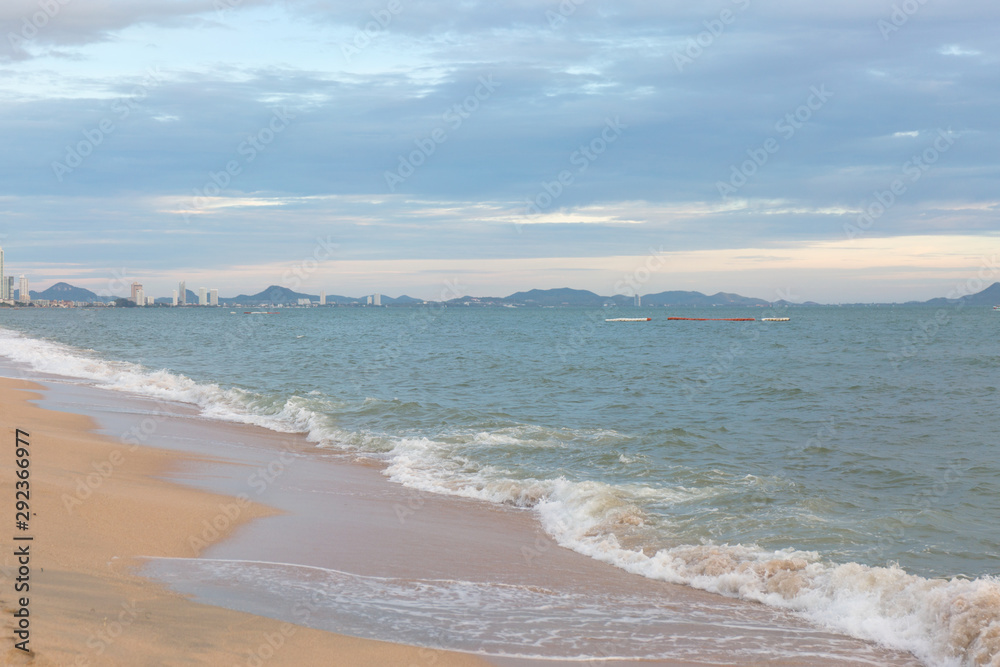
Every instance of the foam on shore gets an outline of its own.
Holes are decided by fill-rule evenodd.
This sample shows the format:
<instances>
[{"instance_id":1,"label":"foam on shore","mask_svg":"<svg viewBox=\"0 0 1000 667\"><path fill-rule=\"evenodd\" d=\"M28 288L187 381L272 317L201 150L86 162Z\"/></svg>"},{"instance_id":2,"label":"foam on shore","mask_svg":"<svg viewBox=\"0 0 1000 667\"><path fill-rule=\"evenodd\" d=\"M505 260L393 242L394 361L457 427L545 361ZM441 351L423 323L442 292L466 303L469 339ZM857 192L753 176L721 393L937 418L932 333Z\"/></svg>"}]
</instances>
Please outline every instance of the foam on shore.
<instances>
[{"instance_id":1,"label":"foam on shore","mask_svg":"<svg viewBox=\"0 0 1000 667\"><path fill-rule=\"evenodd\" d=\"M333 398L313 395L284 397L266 396L239 388L200 383L171 371L147 369L132 363L102 360L94 353L0 329L0 352L38 372L80 379L106 388L198 406L204 417L262 426L279 432L302 433L318 446L377 457L386 462L384 473L393 481L426 492L462 496L530 508L537 513L545 530L558 544L641 576L685 585L793 611L826 628L914 654L928 664L948 666L1000 665L1000 581L990 576L977 579L929 579L909 574L898 567L874 567L859 563L829 563L818 553L792 550L766 550L753 545L677 544L666 524L656 524L642 508L652 503L669 505L721 493L725 489L676 487L569 480L562 477L540 479L524 478L509 470L482 465L465 455L456 455L453 443L429 438L408 438L368 432L350 432L339 429L332 414L337 405ZM517 447L533 434L510 432L460 434L466 445Z\"/></svg>"}]
</instances>

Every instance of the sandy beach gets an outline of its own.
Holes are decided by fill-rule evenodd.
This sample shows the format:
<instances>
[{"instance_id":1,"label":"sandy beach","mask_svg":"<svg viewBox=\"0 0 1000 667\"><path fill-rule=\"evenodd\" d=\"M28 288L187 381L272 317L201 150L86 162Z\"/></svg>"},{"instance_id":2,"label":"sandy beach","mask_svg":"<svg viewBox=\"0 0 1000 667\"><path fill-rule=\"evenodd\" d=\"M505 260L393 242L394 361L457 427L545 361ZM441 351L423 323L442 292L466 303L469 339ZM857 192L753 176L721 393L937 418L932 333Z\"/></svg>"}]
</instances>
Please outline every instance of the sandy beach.
<instances>
[{"instance_id":1,"label":"sandy beach","mask_svg":"<svg viewBox=\"0 0 1000 667\"><path fill-rule=\"evenodd\" d=\"M300 435L205 419L193 408L80 385L0 380L4 433L11 446L2 467L4 497L14 498L16 429L29 434L31 501L30 655L13 648L17 603L12 591L18 567L13 548L5 549L2 596L5 618L5 664L69 665L202 664L263 665L498 665L502 666L606 664L601 656L650 665L718 665L797 664L784 656L807 647L816 665L917 665L912 657L824 631L778 610L629 574L554 544L527 510L425 493L387 482L377 465L318 451ZM613 599L632 605L638 614L653 609L647 621L625 622L616 642L586 638L598 626L573 625ZM628 659L633 631L668 648L658 660ZM459 582L465 595L480 595L473 607L455 609L441 594L440 582ZM139 441L116 437L165 408L169 416L157 415L155 434ZM546 639L531 647L496 643L496 633L531 631ZM198 569L199 564L210 569L224 565L253 574L220 579ZM523 597L490 610L495 591L516 590ZM407 604L420 620L417 635L404 617L385 618ZM284 582L276 595L258 583L275 572ZM477 625L479 635L448 634L455 626ZM517 608L537 593L542 601L535 611ZM334 586L341 603L313 595ZM583 661L568 659L569 654L597 656ZM409 589L424 591L407 603Z\"/></svg>"},{"instance_id":2,"label":"sandy beach","mask_svg":"<svg viewBox=\"0 0 1000 667\"><path fill-rule=\"evenodd\" d=\"M2 663L13 665L175 665L190 664L245 665L388 665L397 664L470 666L488 664L473 656L351 638L195 602L135 574L134 556L191 556L191 538L204 532L204 522L216 519L222 507L232 507L237 499L185 488L159 478L194 458L146 447L132 449L112 439L93 434L94 423L85 416L43 410L29 403L40 387L28 382L0 377L0 401L7 454L0 462L0 492L8 501L2 592L4 639ZM30 454L30 540L30 560L29 591L15 595L14 587L19 565L10 536L14 529L15 438L17 428L28 435ZM30 653L14 648L15 613L21 595L28 599ZM226 534L242 523L275 512L257 504L244 506L238 518L220 532Z\"/></svg>"}]
</instances>

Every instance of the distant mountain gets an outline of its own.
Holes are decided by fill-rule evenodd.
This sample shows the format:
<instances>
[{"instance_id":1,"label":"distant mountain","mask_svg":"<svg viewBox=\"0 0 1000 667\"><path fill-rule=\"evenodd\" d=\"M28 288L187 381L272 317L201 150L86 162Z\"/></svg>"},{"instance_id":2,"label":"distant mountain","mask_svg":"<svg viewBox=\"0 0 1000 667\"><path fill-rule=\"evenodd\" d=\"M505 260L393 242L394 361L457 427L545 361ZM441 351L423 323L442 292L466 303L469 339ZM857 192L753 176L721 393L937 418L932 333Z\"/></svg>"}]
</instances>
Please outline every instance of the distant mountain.
<instances>
[{"instance_id":1,"label":"distant mountain","mask_svg":"<svg viewBox=\"0 0 1000 667\"><path fill-rule=\"evenodd\" d=\"M545 290L535 289L525 292L518 292L503 299L507 303L544 306L559 306L563 305L576 306L601 306L612 301L609 297L602 297L591 291L566 288L558 288Z\"/></svg>"},{"instance_id":2,"label":"distant mountain","mask_svg":"<svg viewBox=\"0 0 1000 667\"><path fill-rule=\"evenodd\" d=\"M390 303L396 305L404 305L421 304L425 301L404 295L396 298L387 297L383 295L382 300L383 303Z\"/></svg>"},{"instance_id":3,"label":"distant mountain","mask_svg":"<svg viewBox=\"0 0 1000 667\"><path fill-rule=\"evenodd\" d=\"M544 290L538 289L522 292L518 292L506 297L462 297L450 300L448 304L489 306L496 305L541 306L548 307L560 306L601 307L606 305L629 306L634 305L634 297L619 294L611 296L602 296L590 291L566 288ZM769 306L769 302L759 299L745 297L735 294L723 293L707 296L699 292L672 291L643 296L640 303L644 306Z\"/></svg>"},{"instance_id":4,"label":"distant mountain","mask_svg":"<svg viewBox=\"0 0 1000 667\"><path fill-rule=\"evenodd\" d=\"M772 303L771 305L776 307L799 306L819 306L824 305L817 302L811 301L807 301L799 303L795 302L792 302L782 299Z\"/></svg>"},{"instance_id":5,"label":"distant mountain","mask_svg":"<svg viewBox=\"0 0 1000 667\"><path fill-rule=\"evenodd\" d=\"M737 294L720 292L710 296L696 291L667 291L661 293L645 295L641 298L642 305L655 306L769 306L770 302L755 298L745 297Z\"/></svg>"},{"instance_id":6,"label":"distant mountain","mask_svg":"<svg viewBox=\"0 0 1000 667\"><path fill-rule=\"evenodd\" d=\"M631 299L620 295L616 297L603 297L591 291L566 288L557 288L545 290L535 289L524 292L518 292L506 297L461 297L448 301L449 304L490 306L509 305L549 307L560 306L574 306L597 307L620 301L627 301L631 303Z\"/></svg>"},{"instance_id":7,"label":"distant mountain","mask_svg":"<svg viewBox=\"0 0 1000 667\"><path fill-rule=\"evenodd\" d=\"M100 296L88 289L73 286L65 282L59 282L40 292L32 291L28 290L32 300L43 300L85 302L113 302L117 297L112 296L104 297Z\"/></svg>"},{"instance_id":8,"label":"distant mountain","mask_svg":"<svg viewBox=\"0 0 1000 667\"><path fill-rule=\"evenodd\" d=\"M536 289L514 293L506 297L462 297L446 302L453 305L488 306L523 306L554 307L558 306L601 307L606 305L629 306L634 303L633 297L623 295L601 296L591 291L568 288ZM705 306L745 306L754 307L774 305L803 306L821 305L813 302L796 304L781 300L772 304L764 300L724 292L708 295L695 291L666 291L642 296L642 306L700 307ZM300 293L279 285L272 285L257 294L218 298L220 305L296 305L299 299L308 299L312 302L319 302L319 295ZM40 292L30 291L32 300L91 302L115 302L116 296L100 296L88 289L73 286L65 282L59 282ZM908 302L903 305L937 306L951 306L961 303L976 306L1000 305L1000 281L979 292L959 298L937 298L922 302ZM381 295L382 306L404 306L422 304L423 300L404 295L395 298ZM340 295L326 295L327 304L364 305L368 297L348 297ZM199 297L193 290L187 290L187 304L196 305ZM156 298L156 304L171 304L172 297Z\"/></svg>"},{"instance_id":9,"label":"distant mountain","mask_svg":"<svg viewBox=\"0 0 1000 667\"><path fill-rule=\"evenodd\" d=\"M258 293L253 295L242 294L232 298L220 298L218 302L227 304L262 305L297 304L298 300L307 298L318 301L319 296L296 292L288 288L276 285L272 285Z\"/></svg>"},{"instance_id":10,"label":"distant mountain","mask_svg":"<svg viewBox=\"0 0 1000 667\"><path fill-rule=\"evenodd\" d=\"M952 299L944 298L937 298L922 302L909 302L915 305L940 306L954 305L961 302L967 305L979 306L992 305L1000 305L1000 282L997 282L989 287L975 294L965 296L961 298Z\"/></svg>"}]
</instances>

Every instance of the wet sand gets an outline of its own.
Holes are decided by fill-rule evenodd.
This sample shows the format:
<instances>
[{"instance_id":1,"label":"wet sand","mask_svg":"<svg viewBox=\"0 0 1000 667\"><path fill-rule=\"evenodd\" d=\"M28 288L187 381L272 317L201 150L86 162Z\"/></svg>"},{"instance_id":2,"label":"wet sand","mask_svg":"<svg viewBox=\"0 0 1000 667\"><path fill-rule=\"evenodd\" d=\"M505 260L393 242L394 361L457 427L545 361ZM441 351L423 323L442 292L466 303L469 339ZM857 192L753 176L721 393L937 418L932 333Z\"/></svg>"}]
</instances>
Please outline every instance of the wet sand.
<instances>
[{"instance_id":1,"label":"wet sand","mask_svg":"<svg viewBox=\"0 0 1000 667\"><path fill-rule=\"evenodd\" d=\"M104 514L104 502L92 504L86 522L53 502L59 488L43 492L52 505L43 512L68 524L69 533L56 532L45 538L69 553L96 536L91 523L100 524L106 542L83 562L59 570L72 581L53 585L47 599L74 600L73 607L58 611L40 599L37 615L74 616L80 627L67 646L85 646L98 612L81 609L100 595L79 576L106 579L124 587L104 604L132 600L141 589L157 623L134 622L108 650L154 656L182 654L196 664L221 654L247 665L255 639L295 621L296 632L268 664L291 664L293 649L305 651L295 664L487 664L465 653L441 653L340 637L330 633L349 625L356 636L403 642L405 633L381 622L394 603L377 595L349 599L361 622L318 597L303 609L301 596L275 596L251 583L214 580L189 563L262 562L290 577L318 577L318 583L346 591L370 578L389 578L395 591L421 586L420 612L426 616L425 631L418 628L411 643L477 653L483 649L457 629L454 607L435 597L440 580L457 581L477 594L505 585L528 595L550 595L545 618L522 623L559 636L559 618L576 620L573 605L624 601L647 613L628 628L636 638L571 637L564 641L527 647L497 639L485 660L497 665L580 664L569 659L590 656L592 665L625 659L646 664L712 664L917 665L915 658L821 630L790 614L759 605L639 577L555 545L541 530L530 511L467 499L429 495L386 481L379 464L317 449L302 436L201 418L192 406L163 403L73 384L47 382L44 404L68 420L62 431L82 441L93 416L106 438L90 437L106 448L123 447L122 434L135 434L124 445L136 470L114 476L94 493L117 493L119 514ZM75 452L71 469L62 454L49 463L63 490L103 456L103 450ZM408 657L386 656L330 662L329 657L347 649L344 642L354 642L357 651L416 651ZM162 576L206 605L193 603L138 574ZM488 611L469 608L466 617L484 616L484 636L489 636ZM201 655L174 643L181 637L209 652ZM117 528L134 526L127 542L113 539ZM158 627L160 644L137 630L141 627ZM200 611L170 615L171 604ZM663 658L643 661L636 654L653 651ZM228 628L241 628L253 625L233 640ZM167 531L155 517L172 517ZM19 427L7 411L5 427ZM198 561L142 559L148 557L191 559Z\"/></svg>"},{"instance_id":2,"label":"wet sand","mask_svg":"<svg viewBox=\"0 0 1000 667\"><path fill-rule=\"evenodd\" d=\"M234 499L161 480L183 466L202 466L204 460L144 446L132 449L116 440L93 434L95 424L85 416L42 410L27 400L40 397L40 385L0 377L0 404L5 455L0 458L0 497L7 499L4 512L7 528L0 583L4 643L0 651L0 663L12 665L249 665L260 659L270 665L371 665L448 664L457 667L489 664L475 657L344 637L259 616L194 602L138 575L136 555L190 556L190 537ZM30 465L30 519L28 531L14 530L15 429L29 433ZM14 618L21 596L28 599L30 653L14 648ZM275 509L249 503L220 537L257 518L275 514ZM14 554L15 546L29 545L28 591L14 591L20 564ZM13 542L12 533L33 540Z\"/></svg>"}]
</instances>

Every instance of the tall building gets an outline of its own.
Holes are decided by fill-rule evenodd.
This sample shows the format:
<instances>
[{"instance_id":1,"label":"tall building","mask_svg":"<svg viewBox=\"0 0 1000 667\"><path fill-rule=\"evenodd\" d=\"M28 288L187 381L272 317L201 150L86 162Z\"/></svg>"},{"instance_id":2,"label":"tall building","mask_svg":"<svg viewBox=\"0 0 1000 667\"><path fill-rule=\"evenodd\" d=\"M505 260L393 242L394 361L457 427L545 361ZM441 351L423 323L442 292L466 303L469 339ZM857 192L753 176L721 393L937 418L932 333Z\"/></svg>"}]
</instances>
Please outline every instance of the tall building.
<instances>
[{"instance_id":1,"label":"tall building","mask_svg":"<svg viewBox=\"0 0 1000 667\"><path fill-rule=\"evenodd\" d=\"M178 292L177 290L173 290L172 297L172 306L177 306L178 304Z\"/></svg>"},{"instance_id":2,"label":"tall building","mask_svg":"<svg viewBox=\"0 0 1000 667\"><path fill-rule=\"evenodd\" d=\"M634 303L635 307L641 307L641 296L637 294L634 297Z\"/></svg>"},{"instance_id":3,"label":"tall building","mask_svg":"<svg viewBox=\"0 0 1000 667\"><path fill-rule=\"evenodd\" d=\"M21 275L19 281L19 293L18 300L19 302L28 303L30 302L29 280L23 275Z\"/></svg>"},{"instance_id":4,"label":"tall building","mask_svg":"<svg viewBox=\"0 0 1000 667\"><path fill-rule=\"evenodd\" d=\"M186 306L186 293L187 293L185 281L180 281L177 293L178 295L178 305L182 306Z\"/></svg>"},{"instance_id":5,"label":"tall building","mask_svg":"<svg viewBox=\"0 0 1000 667\"><path fill-rule=\"evenodd\" d=\"M205 287L199 288L198 303L199 306L203 306L207 305L207 291Z\"/></svg>"},{"instance_id":6,"label":"tall building","mask_svg":"<svg viewBox=\"0 0 1000 667\"><path fill-rule=\"evenodd\" d=\"M15 280L13 276L7 276L5 279L5 294L7 299L13 300L14 288L14 280Z\"/></svg>"},{"instance_id":7,"label":"tall building","mask_svg":"<svg viewBox=\"0 0 1000 667\"><path fill-rule=\"evenodd\" d=\"M7 282L4 276L4 255L2 247L0 247L0 299L7 299L11 298L11 295L7 293Z\"/></svg>"},{"instance_id":8,"label":"tall building","mask_svg":"<svg viewBox=\"0 0 1000 667\"><path fill-rule=\"evenodd\" d=\"M319 305L323 306L326 305L326 295L325 290L320 292ZM2 268L2 255L0 255L0 268Z\"/></svg>"},{"instance_id":9,"label":"tall building","mask_svg":"<svg viewBox=\"0 0 1000 667\"><path fill-rule=\"evenodd\" d=\"M373 304L373 298L372 294L367 296L366 305L370 305L369 306Z\"/></svg>"},{"instance_id":10,"label":"tall building","mask_svg":"<svg viewBox=\"0 0 1000 667\"><path fill-rule=\"evenodd\" d=\"M130 300L134 303L139 306L145 305L142 298L143 292L143 286L136 282L131 283L131 293Z\"/></svg>"},{"instance_id":11,"label":"tall building","mask_svg":"<svg viewBox=\"0 0 1000 667\"><path fill-rule=\"evenodd\" d=\"M381 306L381 294L377 293L373 295L373 305L376 306Z\"/></svg>"},{"instance_id":12,"label":"tall building","mask_svg":"<svg viewBox=\"0 0 1000 667\"><path fill-rule=\"evenodd\" d=\"M209 295L209 305L214 306L218 306L218 289L211 289Z\"/></svg>"}]
</instances>

